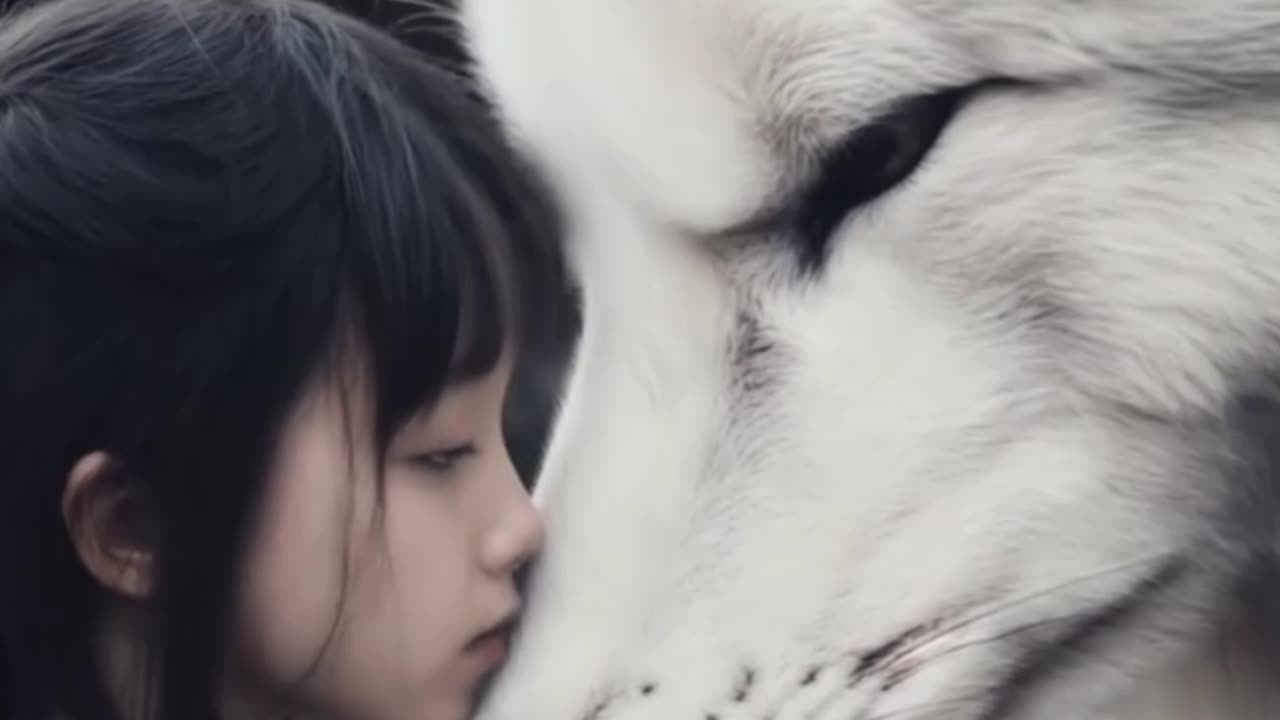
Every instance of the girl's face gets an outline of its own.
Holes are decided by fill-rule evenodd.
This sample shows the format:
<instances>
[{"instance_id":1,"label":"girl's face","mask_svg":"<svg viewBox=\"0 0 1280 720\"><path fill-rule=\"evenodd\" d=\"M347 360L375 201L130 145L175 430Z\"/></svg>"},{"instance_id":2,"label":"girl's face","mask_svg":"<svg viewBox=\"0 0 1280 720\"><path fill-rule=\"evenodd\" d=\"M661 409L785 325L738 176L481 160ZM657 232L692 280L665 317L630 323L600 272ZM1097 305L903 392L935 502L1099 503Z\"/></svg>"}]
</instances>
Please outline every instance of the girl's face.
<instances>
[{"instance_id":1,"label":"girl's face","mask_svg":"<svg viewBox=\"0 0 1280 720\"><path fill-rule=\"evenodd\" d=\"M503 626L519 608L512 574L540 547L543 527L508 458L501 427L503 399L511 372L505 362L489 376L448 389L428 415L412 420L394 437L386 455L382 492L367 448L352 448L344 419L365 417L362 407L343 407L342 396L334 388L318 392L306 400L285 431L275 465L267 482L262 514L249 550L240 603L230 705L272 706L294 690L310 711L321 717L357 720L460 720L468 714L477 682L499 663L505 652Z\"/></svg>"}]
</instances>

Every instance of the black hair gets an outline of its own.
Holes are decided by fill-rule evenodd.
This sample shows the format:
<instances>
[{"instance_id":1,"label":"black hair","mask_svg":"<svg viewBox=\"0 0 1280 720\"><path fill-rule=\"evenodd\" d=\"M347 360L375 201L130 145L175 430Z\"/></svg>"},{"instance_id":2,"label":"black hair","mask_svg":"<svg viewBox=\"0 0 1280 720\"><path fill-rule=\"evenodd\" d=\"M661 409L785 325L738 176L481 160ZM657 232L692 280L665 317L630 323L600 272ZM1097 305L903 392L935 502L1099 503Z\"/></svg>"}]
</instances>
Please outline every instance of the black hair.
<instances>
[{"instance_id":1,"label":"black hair","mask_svg":"<svg viewBox=\"0 0 1280 720\"><path fill-rule=\"evenodd\" d=\"M373 439L383 449L398 425L430 404L453 380L489 371L505 348L537 334L561 285L555 221L532 178L503 147L495 123L470 97L462 81L376 29L304 0L51 0L0 21L0 610L12 718L112 718L94 663L91 640L105 597L76 558L59 504L70 465L87 452L105 450L144 500L147 532L156 552L154 593L148 600L147 675L155 684L137 717L216 719L215 676L225 649L233 587L277 433L309 383L358 357L374 399Z\"/></svg>"}]
</instances>

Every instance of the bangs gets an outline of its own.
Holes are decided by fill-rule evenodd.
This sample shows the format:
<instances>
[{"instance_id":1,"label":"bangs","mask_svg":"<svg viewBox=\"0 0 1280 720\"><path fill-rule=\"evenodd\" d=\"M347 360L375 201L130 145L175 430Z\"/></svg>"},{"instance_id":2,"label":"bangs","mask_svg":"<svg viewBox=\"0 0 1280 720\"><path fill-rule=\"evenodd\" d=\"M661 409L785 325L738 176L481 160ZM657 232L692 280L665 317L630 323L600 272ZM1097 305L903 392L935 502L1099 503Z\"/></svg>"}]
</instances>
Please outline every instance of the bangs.
<instances>
[{"instance_id":1,"label":"bangs","mask_svg":"<svg viewBox=\"0 0 1280 720\"><path fill-rule=\"evenodd\" d=\"M362 85L332 88L340 151L343 157L340 190L345 206L347 240L339 280L339 314L367 372L375 404L375 436L381 445L410 417L432 406L446 385L482 376L495 369L500 360L548 331L562 280L553 216L532 176L502 148L501 134L486 109L466 92L465 81L425 62L410 49L386 43L375 46L382 54L357 58L368 65Z\"/></svg>"}]
</instances>

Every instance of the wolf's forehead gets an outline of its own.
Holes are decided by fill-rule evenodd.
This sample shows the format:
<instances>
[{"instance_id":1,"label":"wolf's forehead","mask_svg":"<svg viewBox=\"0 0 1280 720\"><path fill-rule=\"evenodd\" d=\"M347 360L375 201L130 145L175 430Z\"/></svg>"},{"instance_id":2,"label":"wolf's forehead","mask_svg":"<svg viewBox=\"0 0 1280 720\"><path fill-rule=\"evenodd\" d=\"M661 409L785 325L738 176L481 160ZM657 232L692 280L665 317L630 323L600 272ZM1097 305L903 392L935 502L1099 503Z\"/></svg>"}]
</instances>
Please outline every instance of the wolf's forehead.
<instances>
[{"instance_id":1,"label":"wolf's forehead","mask_svg":"<svg viewBox=\"0 0 1280 720\"><path fill-rule=\"evenodd\" d=\"M770 166L778 195L806 176L807 164L859 128L907 98L996 78L1035 79L1083 74L1100 66L1100 60L1071 41L1069 15L1052 4L1031 0L960 3L935 0L793 0L783 3L766 0L699 0L683 3L682 29L669 35L694 62L685 67L707 91L724 99L722 109ZM653 23L671 23L654 6Z\"/></svg>"},{"instance_id":2,"label":"wolf's forehead","mask_svg":"<svg viewBox=\"0 0 1280 720\"><path fill-rule=\"evenodd\" d=\"M649 0L645 2L601 2L597 0L473 0L465 5L487 81L503 101L503 113L514 132L568 191L581 190L579 197L595 197L604 186L661 226L710 234L741 224L803 183L812 160L891 104L906 97L998 76L1051 84L1128 73L1143 87L1186 84L1215 88L1280 81L1280 4L1272 0L1076 0Z\"/></svg>"},{"instance_id":3,"label":"wolf's forehead","mask_svg":"<svg viewBox=\"0 0 1280 720\"><path fill-rule=\"evenodd\" d=\"M783 3L766 0L691 0L684 4L700 8L682 35L708 58L707 48L721 48L722 65L702 65L728 75L719 80L750 102L750 110L763 115L787 114L812 118L810 125L820 127L827 116L834 127L865 116L887 100L913 91L995 77L1040 81L1077 81L1107 74L1134 74L1153 86L1203 85L1207 82L1273 84L1280 78L1280 4L1270 0L1160 0L1063 2L1054 0L793 0Z\"/></svg>"},{"instance_id":4,"label":"wolf's forehead","mask_svg":"<svg viewBox=\"0 0 1280 720\"><path fill-rule=\"evenodd\" d=\"M808 165L855 130L907 97L992 79L1016 79L1049 86L1118 82L1124 94L1154 100L1153 110L1168 103L1220 105L1222 92L1274 95L1280 91L1280 4L1270 0L1221 0L1215 4L1189 0L1162 0L1061 2L1045 0L788 0L685 0L681 31L670 33L697 62L686 66L732 107L734 123L768 168L774 200L807 176ZM653 21L661 25L661 3L652 3Z\"/></svg>"}]
</instances>

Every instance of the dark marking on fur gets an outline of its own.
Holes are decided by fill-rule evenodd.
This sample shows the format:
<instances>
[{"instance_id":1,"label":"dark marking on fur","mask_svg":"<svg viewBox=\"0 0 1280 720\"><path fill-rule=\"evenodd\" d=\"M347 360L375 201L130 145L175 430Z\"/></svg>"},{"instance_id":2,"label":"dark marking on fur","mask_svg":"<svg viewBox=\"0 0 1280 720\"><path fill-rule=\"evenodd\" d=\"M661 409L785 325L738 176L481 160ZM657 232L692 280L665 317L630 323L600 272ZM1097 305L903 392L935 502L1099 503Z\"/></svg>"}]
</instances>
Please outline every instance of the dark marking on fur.
<instances>
[{"instance_id":1,"label":"dark marking on fur","mask_svg":"<svg viewBox=\"0 0 1280 720\"><path fill-rule=\"evenodd\" d=\"M922 635L929 629L930 625L916 625L887 642L863 654L850 672L848 683L851 687L873 672L881 669L898 654L902 648Z\"/></svg>"},{"instance_id":2,"label":"dark marking on fur","mask_svg":"<svg viewBox=\"0 0 1280 720\"><path fill-rule=\"evenodd\" d=\"M611 687L606 690L593 694L591 703L583 714L579 716L582 720L602 720L618 703L626 697L626 691L619 687Z\"/></svg>"},{"instance_id":3,"label":"dark marking on fur","mask_svg":"<svg viewBox=\"0 0 1280 720\"><path fill-rule=\"evenodd\" d=\"M914 674L917 669L915 666L902 666L894 669L887 674L881 685L881 691L886 692L891 691L897 687L903 682Z\"/></svg>"},{"instance_id":4,"label":"dark marking on fur","mask_svg":"<svg viewBox=\"0 0 1280 720\"><path fill-rule=\"evenodd\" d=\"M733 382L735 394L752 395L757 394L772 384L773 379L769 367L768 358L777 351L776 344L764 329L756 316L742 309L738 314L732 342L732 352Z\"/></svg>"},{"instance_id":5,"label":"dark marking on fur","mask_svg":"<svg viewBox=\"0 0 1280 720\"><path fill-rule=\"evenodd\" d=\"M591 706L583 717L583 720L599 720L611 704L611 699L603 699Z\"/></svg>"},{"instance_id":6,"label":"dark marking on fur","mask_svg":"<svg viewBox=\"0 0 1280 720\"><path fill-rule=\"evenodd\" d=\"M1174 586L1189 570L1190 565L1185 558L1175 557L1164 563L1123 596L1094 612L1084 614L1064 632L1040 644L1037 649L1015 664L1008 676L996 686L993 699L988 708L980 717L984 720L1002 720L1015 717L1037 688L1054 677L1057 672L1086 656L1085 651L1091 644L1130 623L1163 592Z\"/></svg>"},{"instance_id":7,"label":"dark marking on fur","mask_svg":"<svg viewBox=\"0 0 1280 720\"><path fill-rule=\"evenodd\" d=\"M818 664L810 667L800 681L800 686L805 687L813 684L818 680L824 668Z\"/></svg>"},{"instance_id":8,"label":"dark marking on fur","mask_svg":"<svg viewBox=\"0 0 1280 720\"><path fill-rule=\"evenodd\" d=\"M719 390L728 409L723 418L724 425L715 442L710 445L702 477L715 479L724 478L745 463L758 462L770 449L760 444L759 426L767 424L768 412L785 375L786 346L779 342L771 330L756 314L756 304L751 297L738 297L733 329L721 346L725 362L729 369Z\"/></svg>"},{"instance_id":9,"label":"dark marking on fur","mask_svg":"<svg viewBox=\"0 0 1280 720\"><path fill-rule=\"evenodd\" d=\"M743 668L742 673L738 682L735 687L732 700L736 703L742 703L748 700L753 689L756 677L756 671L752 668Z\"/></svg>"}]
</instances>

